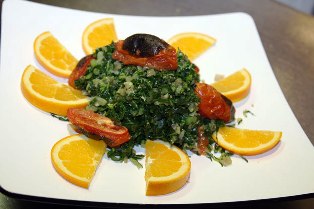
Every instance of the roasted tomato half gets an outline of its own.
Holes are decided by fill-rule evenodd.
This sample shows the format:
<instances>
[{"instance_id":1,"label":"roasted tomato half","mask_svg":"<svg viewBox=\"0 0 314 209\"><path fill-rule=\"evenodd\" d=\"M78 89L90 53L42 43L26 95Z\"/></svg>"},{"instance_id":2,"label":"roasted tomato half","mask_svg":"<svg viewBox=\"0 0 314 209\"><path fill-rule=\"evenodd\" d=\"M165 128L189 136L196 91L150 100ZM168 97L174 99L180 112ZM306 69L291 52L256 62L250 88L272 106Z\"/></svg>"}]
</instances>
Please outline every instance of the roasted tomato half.
<instances>
[{"instance_id":1,"label":"roasted tomato half","mask_svg":"<svg viewBox=\"0 0 314 209\"><path fill-rule=\"evenodd\" d=\"M200 126L200 128L199 126L197 130L198 132L198 144L197 142L198 153L201 155L205 155L208 148L209 142L208 136L207 138L205 135L204 126Z\"/></svg>"},{"instance_id":2,"label":"roasted tomato half","mask_svg":"<svg viewBox=\"0 0 314 209\"><path fill-rule=\"evenodd\" d=\"M230 100L221 94L213 87L207 84L203 83L197 83L197 85L195 89L195 91L197 95L200 99L199 109L199 113L204 117L211 119L215 119L222 120L225 122L230 122L235 119L234 118L235 109Z\"/></svg>"},{"instance_id":3,"label":"roasted tomato half","mask_svg":"<svg viewBox=\"0 0 314 209\"><path fill-rule=\"evenodd\" d=\"M131 137L127 128L123 126L119 126L114 124L112 120L106 117L89 110L82 109L76 108L70 108L67 112L67 116L69 120L72 124L89 133L97 135L103 138L108 146L112 147L116 147L130 140Z\"/></svg>"},{"instance_id":4,"label":"roasted tomato half","mask_svg":"<svg viewBox=\"0 0 314 209\"><path fill-rule=\"evenodd\" d=\"M94 59L93 55L88 55L84 57L78 62L78 63L75 68L70 75L68 80L68 84L74 88L76 88L75 83L75 81L86 74L87 69L90 64L92 59Z\"/></svg>"},{"instance_id":5,"label":"roasted tomato half","mask_svg":"<svg viewBox=\"0 0 314 209\"><path fill-rule=\"evenodd\" d=\"M153 68L157 70L176 70L178 67L176 49L157 37L147 34L136 34L124 40L118 41L115 45L115 50L112 56L113 59L120 61L126 65L137 65L139 66Z\"/></svg>"}]
</instances>

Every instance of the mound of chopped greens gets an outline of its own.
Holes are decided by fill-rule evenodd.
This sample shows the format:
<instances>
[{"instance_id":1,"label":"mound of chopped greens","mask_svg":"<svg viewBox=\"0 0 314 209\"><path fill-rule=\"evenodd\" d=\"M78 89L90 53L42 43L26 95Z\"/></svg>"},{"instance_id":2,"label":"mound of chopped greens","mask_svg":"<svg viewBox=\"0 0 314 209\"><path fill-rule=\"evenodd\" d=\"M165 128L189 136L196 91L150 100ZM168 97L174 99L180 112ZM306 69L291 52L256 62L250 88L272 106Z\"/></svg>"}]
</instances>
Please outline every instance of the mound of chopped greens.
<instances>
[{"instance_id":1,"label":"mound of chopped greens","mask_svg":"<svg viewBox=\"0 0 314 209\"><path fill-rule=\"evenodd\" d=\"M74 83L80 89L86 91L86 94L92 98L87 108L112 119L117 124L127 127L132 137L130 141L117 148L109 148L108 157L116 161L124 161L129 159L134 163L138 165L138 160L144 156L135 153L134 146L142 144L148 139L157 139L165 141L175 145L185 150L189 150L197 152L197 141L198 137L197 128L203 125L205 128L205 133L209 138L219 127L225 124L221 121L209 120L201 117L197 111L198 107L199 99L194 92L195 84L200 81L199 74L195 72L195 65L189 61L183 53L178 51L177 55L178 59L178 69L173 71L160 71L149 68L131 65L125 65L118 61L112 59L112 54L114 50L114 44L97 49L86 74ZM211 142L208 149L213 151L208 153L208 157L219 162L223 165L228 164L230 160L229 153L224 150L212 141ZM219 158L212 153L219 152Z\"/></svg>"}]
</instances>

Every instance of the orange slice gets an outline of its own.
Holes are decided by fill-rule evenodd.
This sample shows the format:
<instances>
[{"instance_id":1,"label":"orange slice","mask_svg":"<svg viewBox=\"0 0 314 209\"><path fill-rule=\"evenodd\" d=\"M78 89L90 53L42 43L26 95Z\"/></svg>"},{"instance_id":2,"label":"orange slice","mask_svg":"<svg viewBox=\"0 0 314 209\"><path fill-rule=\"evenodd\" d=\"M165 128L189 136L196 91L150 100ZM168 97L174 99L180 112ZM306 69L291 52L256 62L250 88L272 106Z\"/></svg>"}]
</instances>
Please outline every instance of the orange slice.
<instances>
[{"instance_id":1,"label":"orange slice","mask_svg":"<svg viewBox=\"0 0 314 209\"><path fill-rule=\"evenodd\" d=\"M146 187L146 195L150 196L155 195L160 195L170 193L175 191L179 189L185 185L189 177L191 166L189 158L184 152L175 146L171 146L167 143L162 141L155 141L147 140L146 145L146 169L145 173Z\"/></svg>"},{"instance_id":2,"label":"orange slice","mask_svg":"<svg viewBox=\"0 0 314 209\"><path fill-rule=\"evenodd\" d=\"M104 18L91 23L85 29L83 33L82 40L82 45L85 53L88 54L92 54L97 48L105 46L111 43L118 40L115 29L113 18Z\"/></svg>"},{"instance_id":3,"label":"orange slice","mask_svg":"<svg viewBox=\"0 0 314 209\"><path fill-rule=\"evenodd\" d=\"M186 33L181 33L174 36L168 40L168 43L177 49L178 48L192 61L194 60L202 54L216 42L216 39L212 37L205 34L193 32L188 32Z\"/></svg>"},{"instance_id":4,"label":"orange slice","mask_svg":"<svg viewBox=\"0 0 314 209\"><path fill-rule=\"evenodd\" d=\"M36 37L34 44L34 48L35 56L39 63L54 75L67 78L75 67L78 62L76 58L49 32L45 32Z\"/></svg>"},{"instance_id":5,"label":"orange slice","mask_svg":"<svg viewBox=\"0 0 314 209\"><path fill-rule=\"evenodd\" d=\"M55 143L51 151L51 160L53 165L55 169L63 178L72 183L76 185L81 187L88 188L92 180L104 154L106 150L106 144L101 140L96 140L90 139L80 134L76 134L64 138Z\"/></svg>"},{"instance_id":6,"label":"orange slice","mask_svg":"<svg viewBox=\"0 0 314 209\"><path fill-rule=\"evenodd\" d=\"M251 76L248 70L244 69L242 69L238 71L216 82L211 84L215 89L224 95L232 101L235 102L239 101L246 97L249 94L251 85Z\"/></svg>"},{"instance_id":7,"label":"orange slice","mask_svg":"<svg viewBox=\"0 0 314 209\"><path fill-rule=\"evenodd\" d=\"M82 92L71 87L67 85L60 83L56 81L33 66L29 64L26 68L23 73L21 81L21 89L24 96L31 104L37 107L42 110L60 115L65 116L68 108L76 107L81 108L85 107L89 101L88 97L84 96Z\"/></svg>"},{"instance_id":8,"label":"orange slice","mask_svg":"<svg viewBox=\"0 0 314 209\"><path fill-rule=\"evenodd\" d=\"M240 129L229 127L220 127L218 132L213 134L213 138L219 145L225 149L230 151L233 153L241 155L254 155L261 154L265 152L270 150L277 145L280 140L282 136L282 132L269 131L259 130L254 130Z\"/></svg>"}]
</instances>

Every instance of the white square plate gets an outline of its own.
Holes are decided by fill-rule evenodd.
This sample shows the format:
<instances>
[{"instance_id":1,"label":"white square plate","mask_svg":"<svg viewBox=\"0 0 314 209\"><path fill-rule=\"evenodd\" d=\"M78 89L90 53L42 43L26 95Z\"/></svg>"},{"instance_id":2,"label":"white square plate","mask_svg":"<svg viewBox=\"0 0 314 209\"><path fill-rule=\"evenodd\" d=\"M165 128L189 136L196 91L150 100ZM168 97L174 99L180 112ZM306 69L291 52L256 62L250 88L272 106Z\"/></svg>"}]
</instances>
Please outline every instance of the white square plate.
<instances>
[{"instance_id":1,"label":"white square plate","mask_svg":"<svg viewBox=\"0 0 314 209\"><path fill-rule=\"evenodd\" d=\"M314 193L314 152L313 147L294 116L282 93L270 66L253 20L249 15L242 13L186 17L143 17L93 13L54 7L23 1L12 0L3 2L1 45L0 95L1 101L0 116L0 184L2 189L14 194L70 200L107 203L166 204L219 203L286 197ZM168 195L153 197L145 197L144 169L138 169L130 163L116 163L104 158L89 189L80 188L67 182L56 173L50 161L50 150L55 142L70 134L66 122L61 122L31 105L23 96L20 90L20 81L23 71L27 65L31 64L46 72L35 60L33 49L33 42L36 36L45 31L49 31L79 59L84 56L81 46L81 36L84 29L89 23L104 17L113 17L119 39L123 39L135 33L143 32L156 35L166 40L177 33L184 32L201 32L217 38L217 44L200 57L194 62L200 67L202 79L209 83L213 81L215 74L229 74L245 66L252 74L253 82L250 95L242 102L235 104L237 111L236 116L244 119L241 128L279 130L283 132L282 142L272 150L264 154L248 158L248 163L237 157L233 157L233 164L228 167L222 167L205 157L191 155L192 167L189 182L180 190ZM243 112L246 108L256 115L243 118ZM67 82L63 78L58 81Z\"/></svg>"}]
</instances>

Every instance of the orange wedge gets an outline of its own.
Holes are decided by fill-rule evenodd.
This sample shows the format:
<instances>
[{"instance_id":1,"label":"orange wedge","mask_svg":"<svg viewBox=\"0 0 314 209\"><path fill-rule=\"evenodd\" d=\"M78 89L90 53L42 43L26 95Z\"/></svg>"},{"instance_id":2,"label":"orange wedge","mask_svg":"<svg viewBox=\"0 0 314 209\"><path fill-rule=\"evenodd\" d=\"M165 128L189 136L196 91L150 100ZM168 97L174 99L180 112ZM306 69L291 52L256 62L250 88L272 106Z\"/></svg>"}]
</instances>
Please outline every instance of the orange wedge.
<instances>
[{"instance_id":1,"label":"orange wedge","mask_svg":"<svg viewBox=\"0 0 314 209\"><path fill-rule=\"evenodd\" d=\"M218 132L213 134L213 138L220 146L229 151L236 154L243 155L254 155L261 154L265 152L270 150L277 145L280 140L282 136L282 132L269 131L259 130L253 130L241 129L229 127L220 127Z\"/></svg>"},{"instance_id":2,"label":"orange wedge","mask_svg":"<svg viewBox=\"0 0 314 209\"><path fill-rule=\"evenodd\" d=\"M24 96L31 104L37 107L42 110L64 116L66 115L67 109L76 107L81 108L86 107L89 101L88 97L84 96L81 91L75 89L67 85L60 83L56 81L33 66L29 64L26 68L23 73L21 81L21 89Z\"/></svg>"},{"instance_id":3,"label":"orange wedge","mask_svg":"<svg viewBox=\"0 0 314 209\"><path fill-rule=\"evenodd\" d=\"M216 82L211 84L215 89L224 95L228 98L233 102L236 102L241 100L247 96L249 94L251 85L251 76L248 70L244 69L242 69L238 71Z\"/></svg>"},{"instance_id":4,"label":"orange wedge","mask_svg":"<svg viewBox=\"0 0 314 209\"><path fill-rule=\"evenodd\" d=\"M34 44L34 48L35 56L39 63L54 75L67 78L75 67L78 62L76 58L49 32L45 32L36 37Z\"/></svg>"},{"instance_id":5,"label":"orange wedge","mask_svg":"<svg viewBox=\"0 0 314 209\"><path fill-rule=\"evenodd\" d=\"M63 178L72 183L76 185L81 187L88 188L92 180L104 154L106 150L106 144L101 140L96 140L90 139L80 134L76 134L64 138L55 143L51 151L51 160L53 165L55 169Z\"/></svg>"},{"instance_id":6,"label":"orange wedge","mask_svg":"<svg viewBox=\"0 0 314 209\"><path fill-rule=\"evenodd\" d=\"M186 183L189 177L191 166L189 158L183 151L178 148L167 143L162 141L155 141L147 140L146 145L146 169L145 173L146 189L146 195L150 196L157 195L167 194L175 191L183 187Z\"/></svg>"},{"instance_id":7,"label":"orange wedge","mask_svg":"<svg viewBox=\"0 0 314 209\"><path fill-rule=\"evenodd\" d=\"M111 43L118 40L115 29L113 18L104 18L91 23L85 29L83 33L82 40L82 46L86 54L92 54L97 48L105 46Z\"/></svg>"},{"instance_id":8,"label":"orange wedge","mask_svg":"<svg viewBox=\"0 0 314 209\"><path fill-rule=\"evenodd\" d=\"M193 32L189 32L185 33L181 33L176 35L172 37L168 40L168 43L177 49L178 48L192 61L194 60L202 54L216 42L216 39L212 37L205 34Z\"/></svg>"}]
</instances>

